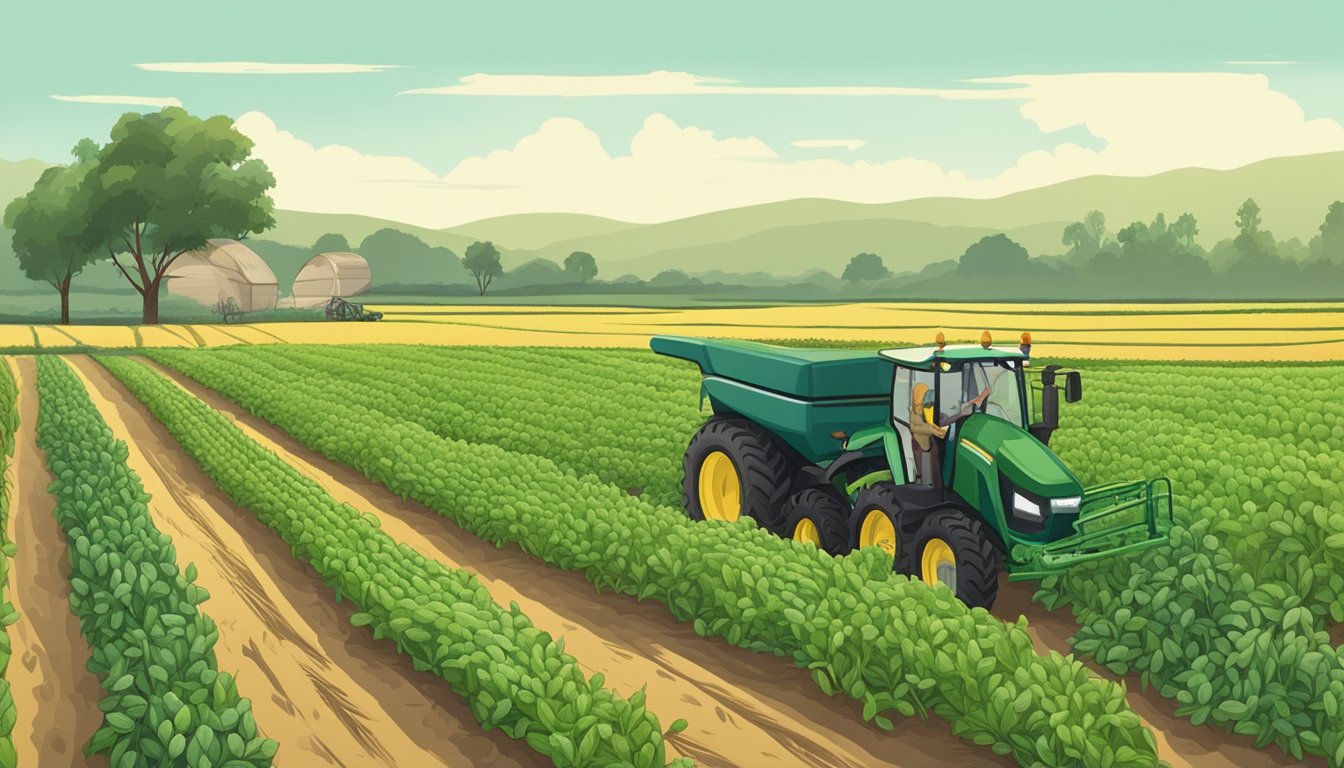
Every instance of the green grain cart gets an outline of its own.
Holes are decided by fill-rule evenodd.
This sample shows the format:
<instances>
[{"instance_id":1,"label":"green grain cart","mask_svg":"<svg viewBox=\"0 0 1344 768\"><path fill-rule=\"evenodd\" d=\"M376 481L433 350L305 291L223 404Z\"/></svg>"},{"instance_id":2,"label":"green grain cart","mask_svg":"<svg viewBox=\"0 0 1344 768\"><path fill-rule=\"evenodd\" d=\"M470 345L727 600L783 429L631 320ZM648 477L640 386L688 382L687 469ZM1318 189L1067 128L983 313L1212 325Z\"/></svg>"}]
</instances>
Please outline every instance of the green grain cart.
<instances>
[{"instance_id":1,"label":"green grain cart","mask_svg":"<svg viewBox=\"0 0 1344 768\"><path fill-rule=\"evenodd\" d=\"M1172 516L1170 480L1163 478L1085 487L1047 445L1058 424L1060 389L1069 403L1082 398L1081 374L1051 365L1028 377L1030 337L1025 333L1021 349L995 348L986 332L980 345L938 346L869 352L786 348L750 342L659 336L650 341L654 352L695 362L702 372L701 403L708 401L714 413L691 439L684 457L684 505L692 519L731 521L745 515L775 533L840 554L865 546L879 546L894 556L894 569L932 584L946 583L967 605L989 607L995 599L1000 568L1013 580L1036 579L1082 562L1156 546L1165 541Z\"/></svg>"}]
</instances>

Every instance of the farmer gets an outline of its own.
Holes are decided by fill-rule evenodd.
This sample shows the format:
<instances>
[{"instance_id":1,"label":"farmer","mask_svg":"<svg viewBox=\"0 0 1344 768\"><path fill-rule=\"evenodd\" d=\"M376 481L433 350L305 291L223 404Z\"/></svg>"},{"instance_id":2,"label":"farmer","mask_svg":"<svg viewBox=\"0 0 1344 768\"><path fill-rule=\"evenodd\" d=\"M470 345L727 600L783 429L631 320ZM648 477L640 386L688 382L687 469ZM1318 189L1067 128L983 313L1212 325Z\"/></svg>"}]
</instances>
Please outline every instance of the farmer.
<instances>
[{"instance_id":1,"label":"farmer","mask_svg":"<svg viewBox=\"0 0 1344 768\"><path fill-rule=\"evenodd\" d=\"M936 485L939 477L937 452L933 449L932 438L945 438L948 428L938 426L928 417L932 410L926 407L925 399L929 389L928 384L916 383L913 387L909 418L914 448L914 460L917 482L929 485Z\"/></svg>"}]
</instances>

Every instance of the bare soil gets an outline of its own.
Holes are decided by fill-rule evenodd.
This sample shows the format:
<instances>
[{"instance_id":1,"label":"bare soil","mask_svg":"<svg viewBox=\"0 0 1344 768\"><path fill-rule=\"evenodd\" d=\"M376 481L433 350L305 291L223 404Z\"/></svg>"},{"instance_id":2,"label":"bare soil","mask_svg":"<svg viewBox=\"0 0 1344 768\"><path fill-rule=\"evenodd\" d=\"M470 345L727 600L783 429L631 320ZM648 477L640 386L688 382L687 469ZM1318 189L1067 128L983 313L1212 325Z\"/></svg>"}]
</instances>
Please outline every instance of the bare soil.
<instances>
[{"instance_id":1,"label":"bare soil","mask_svg":"<svg viewBox=\"0 0 1344 768\"><path fill-rule=\"evenodd\" d=\"M293 558L286 543L248 511L237 507L210 480L157 421L111 374L86 355L69 358L115 436L129 444L128 465L138 474L151 498L150 508L157 527L173 538L182 568L192 561L198 566L198 583L212 595L202 608L220 627L216 652L221 669L237 672L241 693L251 698L259 727L281 742L277 766L530 766L551 764L526 745L497 730L483 731L464 702L439 678L418 670L388 642L376 642L368 630L351 626L352 603L335 603L333 594L311 568Z\"/></svg>"},{"instance_id":2,"label":"bare soil","mask_svg":"<svg viewBox=\"0 0 1344 768\"><path fill-rule=\"evenodd\" d=\"M992 612L1007 621L1015 621L1020 615L1028 619L1027 630L1038 652L1056 651L1065 656L1072 655L1084 662L1097 676L1124 684L1130 706L1156 735L1160 758L1177 768L1269 768L1283 766L1327 766L1323 758L1308 757L1305 761L1297 760L1273 745L1260 750L1253 747L1253 739L1218 727L1196 726L1189 719L1173 714L1177 703L1163 697L1153 688L1143 689L1139 675L1117 676L1090 659L1073 652L1069 641L1080 629L1066 608L1052 612L1030 600L1035 587L1032 583L1008 582L1001 578L998 596Z\"/></svg>"},{"instance_id":3,"label":"bare soil","mask_svg":"<svg viewBox=\"0 0 1344 768\"><path fill-rule=\"evenodd\" d=\"M384 532L447 566L474 571L500 605L516 602L537 626L565 640L565 646L591 673L602 672L609 686L628 696L646 685L648 704L666 726L678 717L689 720L687 731L669 736L670 747L707 768L797 766L816 768L867 768L873 766L967 766L1014 765L1014 761L955 738L943 721L899 720L894 732L884 732L863 722L860 704L841 697L827 698L791 660L752 653L717 640L698 637L689 625L675 621L661 604L639 602L625 595L597 594L581 574L554 569L513 546L497 550L426 507L404 500L349 468L314 453L283 432L186 377L158 367L181 386L233 420L243 431L319 484L334 497L379 517ZM165 449L167 461L190 463L173 449Z\"/></svg>"},{"instance_id":4,"label":"bare soil","mask_svg":"<svg viewBox=\"0 0 1344 768\"><path fill-rule=\"evenodd\" d=\"M9 575L8 597L20 613L20 620L8 629L13 654L5 674L10 684L17 718L12 734L20 766L66 766L106 765L105 758L84 759L83 748L102 723L103 715L97 707L101 692L97 677L86 668L90 654L77 620L69 610L68 556L64 534L54 515L55 499L46 492L51 480L44 453L35 444L38 409L35 361L31 358L8 358L17 377L20 420L14 456L8 471L12 491L7 534L17 547Z\"/></svg>"}]
</instances>

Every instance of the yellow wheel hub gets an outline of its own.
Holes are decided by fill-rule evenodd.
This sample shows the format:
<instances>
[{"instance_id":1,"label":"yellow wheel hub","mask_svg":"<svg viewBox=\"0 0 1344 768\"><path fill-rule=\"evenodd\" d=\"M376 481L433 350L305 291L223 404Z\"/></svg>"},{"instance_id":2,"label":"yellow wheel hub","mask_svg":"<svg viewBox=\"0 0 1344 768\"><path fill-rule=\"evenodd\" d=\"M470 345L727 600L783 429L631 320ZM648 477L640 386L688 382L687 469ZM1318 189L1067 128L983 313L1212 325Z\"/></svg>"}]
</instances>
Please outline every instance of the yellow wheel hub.
<instances>
[{"instance_id":1,"label":"yellow wheel hub","mask_svg":"<svg viewBox=\"0 0 1344 768\"><path fill-rule=\"evenodd\" d=\"M714 451L707 456L701 464L698 482L698 488L700 507L706 519L730 522L739 519L741 512L741 484L737 470L729 456L721 451Z\"/></svg>"},{"instance_id":2,"label":"yellow wheel hub","mask_svg":"<svg viewBox=\"0 0 1344 768\"><path fill-rule=\"evenodd\" d=\"M941 583L946 585L955 592L957 588L956 563L954 554L949 544L941 538L933 538L927 542L923 550L921 558L921 578L926 584L933 586Z\"/></svg>"},{"instance_id":3,"label":"yellow wheel hub","mask_svg":"<svg viewBox=\"0 0 1344 768\"><path fill-rule=\"evenodd\" d=\"M820 538L818 528L812 520L807 518L803 518L794 529L792 537L794 541L807 542L815 545L820 546Z\"/></svg>"},{"instance_id":4,"label":"yellow wheel hub","mask_svg":"<svg viewBox=\"0 0 1344 768\"><path fill-rule=\"evenodd\" d=\"M897 537L895 528L891 520L886 513L879 509L874 508L869 510L865 515L860 526L859 547L878 546L894 557L896 553Z\"/></svg>"}]
</instances>

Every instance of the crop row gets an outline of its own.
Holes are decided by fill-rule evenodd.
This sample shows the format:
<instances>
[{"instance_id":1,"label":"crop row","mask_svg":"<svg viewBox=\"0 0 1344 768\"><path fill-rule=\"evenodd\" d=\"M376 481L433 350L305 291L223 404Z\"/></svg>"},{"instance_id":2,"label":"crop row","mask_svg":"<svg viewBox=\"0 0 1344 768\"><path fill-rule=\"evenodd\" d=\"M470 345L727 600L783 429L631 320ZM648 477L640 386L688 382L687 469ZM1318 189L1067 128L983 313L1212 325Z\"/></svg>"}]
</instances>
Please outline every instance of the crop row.
<instances>
[{"instance_id":1,"label":"crop row","mask_svg":"<svg viewBox=\"0 0 1344 768\"><path fill-rule=\"evenodd\" d=\"M1344 765L1344 650L1332 648L1324 624L1344 617L1344 506L1338 486L1344 479L1344 409L1333 396L1340 372L1337 368L1210 368L1098 365L1087 400L1069 407L1052 447L1087 480L1161 474L1172 476L1181 499L1172 544L1134 557L1092 564L1044 582L1038 597L1051 607L1071 604L1082 628L1074 643L1118 673L1137 671L1197 723L1212 722L1256 738L1258 744L1276 742L1298 757L1307 751L1328 756L1332 765Z\"/></svg>"},{"instance_id":2,"label":"crop row","mask_svg":"<svg viewBox=\"0 0 1344 768\"><path fill-rule=\"evenodd\" d=\"M342 378L359 378L367 386L347 394L350 401L420 425L438 435L473 442L502 444L517 452L543 456L577 472L642 493L652 504L680 504L681 449L702 418L696 411L698 379L694 371L647 354L613 351L608 358L593 360L593 352L525 349L455 350L449 355L431 348L387 347L385 353L396 357L393 369L356 347L288 348L219 351L251 365L264 365L279 381L290 382L308 378L314 366L337 367Z\"/></svg>"},{"instance_id":3,"label":"crop row","mask_svg":"<svg viewBox=\"0 0 1344 768\"><path fill-rule=\"evenodd\" d=\"M864 717L888 729L891 715L936 714L951 722L955 733L1030 765L1155 765L1153 736L1129 708L1120 686L1093 677L1081 663L1056 655L1038 657L1022 625L1007 625L981 610L970 610L945 590L932 590L891 573L890 557L874 549L840 559L778 538L744 520L734 524L696 524L674 509L651 505L613 485L589 481L547 459L439 436L420 425L353 402L370 385L364 375L345 374L344 361L311 362L304 380L277 382L273 371L249 364L249 355L163 350L152 355L211 387L329 457L352 466L401 495L419 501L494 544L514 543L558 567L584 571L596 587L662 601L679 620L694 622L697 631L751 649L791 656L827 694L842 692L864 703ZM401 391L388 399L402 401L425 396ZM388 376L401 365L384 357ZM548 424L533 427L543 437Z\"/></svg>"},{"instance_id":4,"label":"crop row","mask_svg":"<svg viewBox=\"0 0 1344 768\"><path fill-rule=\"evenodd\" d=\"M375 519L331 498L323 489L244 434L228 420L154 371L126 358L104 358L100 361L143 402L226 494L251 511L289 543L295 555L312 565L339 597L351 598L359 607L353 623L370 626L376 638L389 638L423 670L432 670L468 701L474 714L485 728L499 727L514 738L522 739L558 766L661 766L666 763L663 737L657 718L645 709L642 691L626 700L604 687L601 674L589 679L560 643L533 625L514 605L506 610L496 604L474 574L448 568L399 543L380 530Z\"/></svg>"},{"instance_id":5,"label":"crop row","mask_svg":"<svg viewBox=\"0 0 1344 768\"><path fill-rule=\"evenodd\" d=\"M13 768L18 764L13 739L13 729L16 722L17 712L6 673L12 656L11 641L5 628L16 622L19 616L13 604L8 601L10 560L15 553L14 544L7 540L8 522L11 489L8 483L7 466L14 455L15 435L19 422L16 385L9 368L0 356L0 768Z\"/></svg>"},{"instance_id":6,"label":"crop row","mask_svg":"<svg viewBox=\"0 0 1344 768\"><path fill-rule=\"evenodd\" d=\"M219 671L213 649L219 635L215 623L198 608L209 595L194 583L194 565L180 572L171 540L155 528L147 506L149 497L126 463L127 445L115 440L74 373L59 358L38 357L39 416L38 441L54 479L50 489L56 499L56 516L65 533L69 554L70 606L92 651L88 666L101 680L104 723L85 748L87 754L108 754L110 766L270 766L278 743L259 737L248 700L239 696L233 676Z\"/></svg>"}]
</instances>

